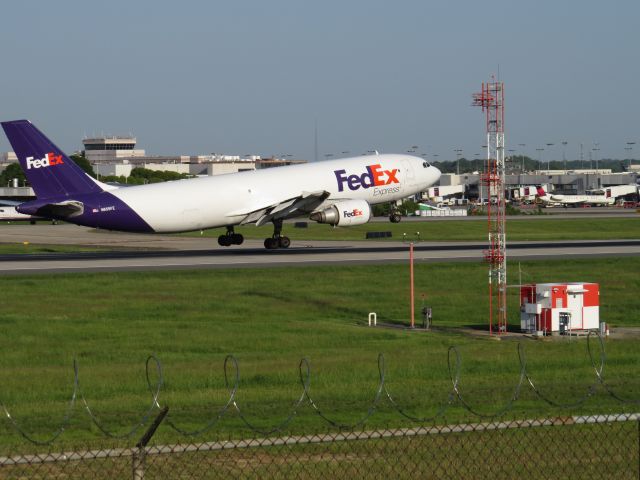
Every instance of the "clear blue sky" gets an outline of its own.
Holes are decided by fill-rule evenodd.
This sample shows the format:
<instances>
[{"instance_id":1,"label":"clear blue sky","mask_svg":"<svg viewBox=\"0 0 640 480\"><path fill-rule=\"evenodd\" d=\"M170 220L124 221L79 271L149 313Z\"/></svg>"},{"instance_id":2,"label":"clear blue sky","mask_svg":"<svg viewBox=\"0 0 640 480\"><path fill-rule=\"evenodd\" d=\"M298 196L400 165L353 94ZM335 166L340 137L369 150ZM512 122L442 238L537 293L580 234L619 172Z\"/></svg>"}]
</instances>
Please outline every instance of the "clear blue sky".
<instances>
[{"instance_id":1,"label":"clear blue sky","mask_svg":"<svg viewBox=\"0 0 640 480\"><path fill-rule=\"evenodd\" d=\"M314 121L318 122L320 156L377 149L384 152L402 152L413 145L441 160L455 158L453 149L461 147L467 159L480 152L485 139L482 112L470 106L472 93L498 69L506 91L506 131L507 149L525 142L527 154L537 158L536 146L568 140L567 157L575 158L581 141L586 155L596 141L600 144L599 158L622 158L627 141L637 141L634 158L640 158L640 42L638 1L431 1L232 1L105 1L24 1L3 3L0 48L0 119L29 118L65 150L79 150L84 134L136 134L140 147L153 154L291 154L298 158L314 159ZM2 134L0 152L11 149ZM561 147L554 146L551 155L561 157Z\"/></svg>"}]
</instances>

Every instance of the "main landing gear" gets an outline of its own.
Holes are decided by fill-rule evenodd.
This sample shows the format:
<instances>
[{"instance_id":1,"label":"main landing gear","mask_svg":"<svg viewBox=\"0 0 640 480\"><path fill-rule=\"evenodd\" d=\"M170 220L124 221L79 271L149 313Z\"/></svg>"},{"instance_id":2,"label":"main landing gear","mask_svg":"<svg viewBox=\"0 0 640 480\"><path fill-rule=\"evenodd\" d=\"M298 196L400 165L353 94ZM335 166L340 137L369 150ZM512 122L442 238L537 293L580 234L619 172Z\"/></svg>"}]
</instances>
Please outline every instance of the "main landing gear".
<instances>
[{"instance_id":1,"label":"main landing gear","mask_svg":"<svg viewBox=\"0 0 640 480\"><path fill-rule=\"evenodd\" d=\"M270 249L287 248L290 246L291 242L289 238L285 236L281 236L281 233L283 221L282 219L273 220L274 228L274 232L273 236L265 239L264 243L265 249Z\"/></svg>"},{"instance_id":2,"label":"main landing gear","mask_svg":"<svg viewBox=\"0 0 640 480\"><path fill-rule=\"evenodd\" d=\"M218 241L219 245L227 247L233 245L239 245L243 243L244 239L243 234L235 234L233 226L227 226L227 233L218 237Z\"/></svg>"},{"instance_id":3,"label":"main landing gear","mask_svg":"<svg viewBox=\"0 0 640 480\"><path fill-rule=\"evenodd\" d=\"M391 223L400 223L400 222L402 218L401 214L397 207L397 203L395 202L391 202L390 204L390 208L389 219Z\"/></svg>"}]
</instances>

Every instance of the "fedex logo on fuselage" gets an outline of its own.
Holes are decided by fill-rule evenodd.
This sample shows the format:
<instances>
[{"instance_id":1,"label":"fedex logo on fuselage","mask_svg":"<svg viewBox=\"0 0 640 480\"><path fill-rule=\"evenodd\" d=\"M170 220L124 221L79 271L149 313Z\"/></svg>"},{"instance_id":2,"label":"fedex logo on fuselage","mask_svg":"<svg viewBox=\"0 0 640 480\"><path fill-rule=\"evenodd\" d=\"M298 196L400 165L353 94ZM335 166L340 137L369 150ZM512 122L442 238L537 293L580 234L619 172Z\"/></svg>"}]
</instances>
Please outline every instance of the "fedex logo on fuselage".
<instances>
[{"instance_id":1,"label":"fedex logo on fuselage","mask_svg":"<svg viewBox=\"0 0 640 480\"><path fill-rule=\"evenodd\" d=\"M359 175L355 174L347 175L344 169L334 171L337 180L339 192L343 192L345 183L352 192L361 188L367 189L372 187L400 183L397 177L398 169L383 170L380 164L366 166L367 171Z\"/></svg>"},{"instance_id":2,"label":"fedex logo on fuselage","mask_svg":"<svg viewBox=\"0 0 640 480\"><path fill-rule=\"evenodd\" d=\"M62 155L55 155L51 152L46 154L44 158L38 159L34 159L34 157L27 157L26 159L27 169L35 169L63 164L64 164L63 157Z\"/></svg>"}]
</instances>

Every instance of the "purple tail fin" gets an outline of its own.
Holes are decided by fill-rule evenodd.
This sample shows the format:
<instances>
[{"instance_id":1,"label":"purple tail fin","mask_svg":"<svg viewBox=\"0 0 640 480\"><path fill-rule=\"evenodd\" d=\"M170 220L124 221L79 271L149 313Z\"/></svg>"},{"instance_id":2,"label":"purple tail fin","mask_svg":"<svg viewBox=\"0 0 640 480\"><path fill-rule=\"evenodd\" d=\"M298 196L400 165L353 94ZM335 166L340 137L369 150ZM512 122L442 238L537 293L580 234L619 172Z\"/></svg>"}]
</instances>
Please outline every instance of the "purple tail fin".
<instances>
[{"instance_id":1,"label":"purple tail fin","mask_svg":"<svg viewBox=\"0 0 640 480\"><path fill-rule=\"evenodd\" d=\"M39 199L70 196L80 194L101 192L103 190L82 169L71 160L28 120L18 120L16 121L2 122L1 124L18 158L26 177Z\"/></svg>"}]
</instances>

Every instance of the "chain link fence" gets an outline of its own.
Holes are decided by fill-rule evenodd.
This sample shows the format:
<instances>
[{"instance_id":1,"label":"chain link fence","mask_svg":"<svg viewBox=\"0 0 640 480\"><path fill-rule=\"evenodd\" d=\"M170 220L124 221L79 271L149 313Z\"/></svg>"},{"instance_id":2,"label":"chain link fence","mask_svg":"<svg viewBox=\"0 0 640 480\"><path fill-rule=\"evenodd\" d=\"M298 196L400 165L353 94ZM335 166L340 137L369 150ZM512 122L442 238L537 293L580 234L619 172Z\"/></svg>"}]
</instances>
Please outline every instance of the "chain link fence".
<instances>
[{"instance_id":1,"label":"chain link fence","mask_svg":"<svg viewBox=\"0 0 640 480\"><path fill-rule=\"evenodd\" d=\"M620 414L596 416L575 416L516 421L457 424L425 427L348 431L325 431L310 435L218 440L211 442L63 452L0 457L0 478L127 479L288 478L405 478L462 479L499 478L566 479L601 478L640 479L640 414Z\"/></svg>"},{"instance_id":2,"label":"chain link fence","mask_svg":"<svg viewBox=\"0 0 640 480\"><path fill-rule=\"evenodd\" d=\"M563 404L536 382L528 371L524 350L518 345L520 376L504 406L491 404L491 413L478 408L479 397L463 397L460 385L460 356L455 347L450 348L448 358L451 387L445 400L431 417L418 417L409 413L394 399L386 383L384 357L378 357L379 380L372 403L359 419L351 423L342 423L323 411L311 395L309 362L303 358L299 365L301 392L286 418L276 426L261 428L250 421L236 400L239 382L238 362L230 355L224 362L224 377L229 396L227 401L204 426L191 430L178 427L158 398L163 386L161 363L153 356L147 362L147 382L152 399L144 416L124 434L114 434L94 415L81 391L77 365L73 395L61 425L45 440L37 440L25 431L4 405L0 405L13 432L18 434L23 444L10 446L9 440L0 439L0 479L46 478L83 479L119 478L148 479L245 478L469 478L597 478L640 479L640 401L620 395L604 378L604 348L601 338L599 355L593 354L587 340L588 352L596 377L580 397ZM92 422L93 433L79 434L71 439L61 439L75 424L77 398ZM301 427L294 424L304 408L316 419L315 427ZM602 399L588 409L584 405L600 391L610 402L604 414ZM531 402L539 403L547 414L533 415ZM220 422L232 416L238 427L223 427ZM389 415L387 428L375 415ZM74 447L55 449L63 442ZM518 401L525 408L516 413ZM159 428L163 435L153 436ZM76 444L91 446L77 449ZM153 438L164 438L161 444Z\"/></svg>"}]
</instances>

